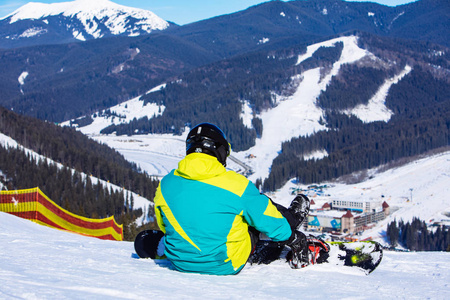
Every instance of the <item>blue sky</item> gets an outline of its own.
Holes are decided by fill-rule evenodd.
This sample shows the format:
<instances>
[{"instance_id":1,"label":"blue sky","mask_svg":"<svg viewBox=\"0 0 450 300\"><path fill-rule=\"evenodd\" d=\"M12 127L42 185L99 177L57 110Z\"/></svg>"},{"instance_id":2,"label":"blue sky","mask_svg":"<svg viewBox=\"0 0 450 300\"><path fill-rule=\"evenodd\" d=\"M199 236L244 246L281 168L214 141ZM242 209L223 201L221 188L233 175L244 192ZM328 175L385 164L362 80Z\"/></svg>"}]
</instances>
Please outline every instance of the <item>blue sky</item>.
<instances>
[{"instance_id":1,"label":"blue sky","mask_svg":"<svg viewBox=\"0 0 450 300\"><path fill-rule=\"evenodd\" d=\"M174 22L181 25L209 18L220 15L227 14L242 10L254 5L268 1L248 0L112 0L117 4L149 10L166 20ZM31 1L21 0L0 0L0 18L4 17L21 6ZM361 0L357 0L360 2L374 2L385 5L394 6L412 2L416 0L373 0L369 1ZM34 2L49 3L68 2L68 0L31 0ZM347 0L350 1L357 1L355 0Z\"/></svg>"}]
</instances>

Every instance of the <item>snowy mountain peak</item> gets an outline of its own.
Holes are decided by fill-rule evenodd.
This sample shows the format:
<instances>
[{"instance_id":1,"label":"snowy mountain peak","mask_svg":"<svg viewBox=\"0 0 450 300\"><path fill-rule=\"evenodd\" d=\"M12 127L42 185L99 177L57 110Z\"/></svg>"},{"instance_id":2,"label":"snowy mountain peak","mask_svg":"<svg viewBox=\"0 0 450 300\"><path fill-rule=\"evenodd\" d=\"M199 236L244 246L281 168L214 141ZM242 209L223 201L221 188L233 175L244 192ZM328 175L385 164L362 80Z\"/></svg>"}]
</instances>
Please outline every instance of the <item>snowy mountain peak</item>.
<instances>
[{"instance_id":1,"label":"snowy mountain peak","mask_svg":"<svg viewBox=\"0 0 450 300\"><path fill-rule=\"evenodd\" d=\"M52 25L51 18L65 19L63 23L59 22L59 26L64 27L73 34L74 39L83 40L94 38L99 38L110 35L122 35L135 36L141 34L149 33L154 30L162 30L168 27L169 23L150 11L119 5L107 0L76 0L76 1L48 4L43 3L31 2L21 7L9 15L3 18L11 24L24 20L39 20L50 26Z\"/></svg>"}]
</instances>

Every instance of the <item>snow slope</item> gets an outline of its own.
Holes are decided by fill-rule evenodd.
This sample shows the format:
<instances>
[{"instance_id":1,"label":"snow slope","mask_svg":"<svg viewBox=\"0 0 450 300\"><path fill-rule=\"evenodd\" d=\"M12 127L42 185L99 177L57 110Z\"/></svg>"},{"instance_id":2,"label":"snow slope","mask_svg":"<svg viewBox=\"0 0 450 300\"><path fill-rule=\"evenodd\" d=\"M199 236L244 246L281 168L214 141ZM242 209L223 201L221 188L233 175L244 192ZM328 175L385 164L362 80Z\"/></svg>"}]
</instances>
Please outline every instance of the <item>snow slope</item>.
<instances>
[{"instance_id":1,"label":"snow slope","mask_svg":"<svg viewBox=\"0 0 450 300\"><path fill-rule=\"evenodd\" d=\"M181 273L156 264L152 260L135 259L133 245L129 242L106 241L52 229L0 212L0 282L0 299L205 299L399 299L450 299L450 292L448 278L450 278L450 264L449 253L430 252L414 253L385 252L381 265L369 277L352 268L340 268L329 265L317 265L298 270L292 270L285 262L279 261L267 266L246 266L241 273L235 276L216 276Z\"/></svg>"}]
</instances>

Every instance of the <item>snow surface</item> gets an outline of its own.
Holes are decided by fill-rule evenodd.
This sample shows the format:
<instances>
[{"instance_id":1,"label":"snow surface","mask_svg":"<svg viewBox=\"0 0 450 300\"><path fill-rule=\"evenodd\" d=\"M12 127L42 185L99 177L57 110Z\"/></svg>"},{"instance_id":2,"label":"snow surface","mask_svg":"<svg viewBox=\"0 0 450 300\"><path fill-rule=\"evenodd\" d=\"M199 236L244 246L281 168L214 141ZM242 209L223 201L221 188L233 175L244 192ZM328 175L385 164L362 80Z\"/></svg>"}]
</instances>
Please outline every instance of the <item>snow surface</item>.
<instances>
[{"instance_id":1,"label":"snow surface","mask_svg":"<svg viewBox=\"0 0 450 300\"><path fill-rule=\"evenodd\" d=\"M148 103L144 106L144 101L140 100L141 95L130 100L121 103L115 106L109 108L111 113L118 116L104 114L106 110L103 110L95 113L89 116L95 121L90 124L79 129L80 131L87 135L99 135L101 130L113 124L117 125L131 122L134 118L139 119L145 117L152 118L160 115L165 111L165 106L152 103ZM148 91L146 94L148 94L159 90L165 88L164 84L156 87ZM60 124L63 126L70 126L70 120ZM136 54L139 54L140 50L136 47Z\"/></svg>"},{"instance_id":2,"label":"snow surface","mask_svg":"<svg viewBox=\"0 0 450 300\"><path fill-rule=\"evenodd\" d=\"M449 253L431 252L402 253L385 251L381 265L368 277L356 269L326 265L317 265L299 270L291 270L285 262L278 261L268 266L246 266L238 276L216 276L180 273L149 260L136 259L132 242L104 241L46 227L0 212L0 282L0 299L7 299L135 299L157 297L165 299L196 299L200 297L208 299L297 299L301 298L316 299L450 299L449 283L450 267ZM334 199L384 199L390 206L393 214L369 231L365 232L361 239L370 236L383 243L386 224L394 219L407 221L417 216L429 223L449 220L444 214L450 212L448 197L450 190L450 151L439 153L384 172L368 170L371 179L352 185L329 183L325 193L330 196L310 196L318 204ZM181 157L185 139L166 136L148 136L148 140L134 141L138 136L113 142L135 145L154 142L168 157L177 153ZM278 203L287 205L293 197L291 188L298 187L295 182L290 181L281 189L270 196ZM14 146L16 142L0 134L1 143ZM141 156L138 160L144 161L153 155L144 151L137 151Z\"/></svg>"},{"instance_id":3,"label":"snow surface","mask_svg":"<svg viewBox=\"0 0 450 300\"><path fill-rule=\"evenodd\" d=\"M130 29L127 26L129 16L130 17L140 20L138 24L140 29L149 32L156 29L160 30L165 29L169 26L168 22L162 19L150 11L119 5L107 0L77 0L75 1L49 4L34 2L30 2L3 18L4 19L11 17L10 22L11 24L20 20L33 19L39 19L51 16L63 15L67 17L76 17L84 26L85 31L95 38L99 38L103 35L97 20L107 19L104 25L115 35L121 34ZM74 37L83 40L83 36L74 34ZM136 35L137 33L132 29L129 35Z\"/></svg>"},{"instance_id":4,"label":"snow surface","mask_svg":"<svg viewBox=\"0 0 450 300\"><path fill-rule=\"evenodd\" d=\"M0 212L0 282L0 298L5 299L389 299L450 299L449 281L450 271L449 253L437 252L424 252L410 253L385 251L381 264L374 272L367 276L355 269L330 265L316 265L298 270L290 269L286 263L278 260L270 265L256 266L247 266L237 276L219 276L182 273L171 270L166 266L156 264L153 260L135 259L133 244L129 242L106 241L61 231L43 226Z\"/></svg>"},{"instance_id":5,"label":"snow surface","mask_svg":"<svg viewBox=\"0 0 450 300\"><path fill-rule=\"evenodd\" d=\"M242 109L240 117L242 119L242 123L248 128L253 128L252 122L253 116L253 110L249 101L245 100L242 104Z\"/></svg>"}]
</instances>

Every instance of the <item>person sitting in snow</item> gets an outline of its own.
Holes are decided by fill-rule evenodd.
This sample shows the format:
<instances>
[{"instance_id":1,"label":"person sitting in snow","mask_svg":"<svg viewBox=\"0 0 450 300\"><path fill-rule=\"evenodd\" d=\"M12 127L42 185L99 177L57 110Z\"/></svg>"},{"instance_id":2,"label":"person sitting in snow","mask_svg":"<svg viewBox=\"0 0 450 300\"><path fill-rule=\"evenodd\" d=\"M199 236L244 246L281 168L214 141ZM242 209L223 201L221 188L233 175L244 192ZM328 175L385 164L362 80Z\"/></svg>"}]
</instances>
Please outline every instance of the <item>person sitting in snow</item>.
<instances>
[{"instance_id":1,"label":"person sitting in snow","mask_svg":"<svg viewBox=\"0 0 450 300\"><path fill-rule=\"evenodd\" d=\"M239 273L248 261L258 241L260 232L266 234L271 240L292 248L291 267L301 267L309 264L307 243L305 235L296 229L303 222L309 211L310 201L305 195L297 195L288 209L275 203L268 197L260 193L254 184L243 176L233 171L227 171L225 167L227 158L230 154L230 145L221 129L211 123L202 123L192 128L187 137L185 158L179 162L177 169L173 170L161 180L154 199L157 223L164 234L165 254L177 271L207 274L226 275ZM259 258L252 257L253 262Z\"/></svg>"}]
</instances>

